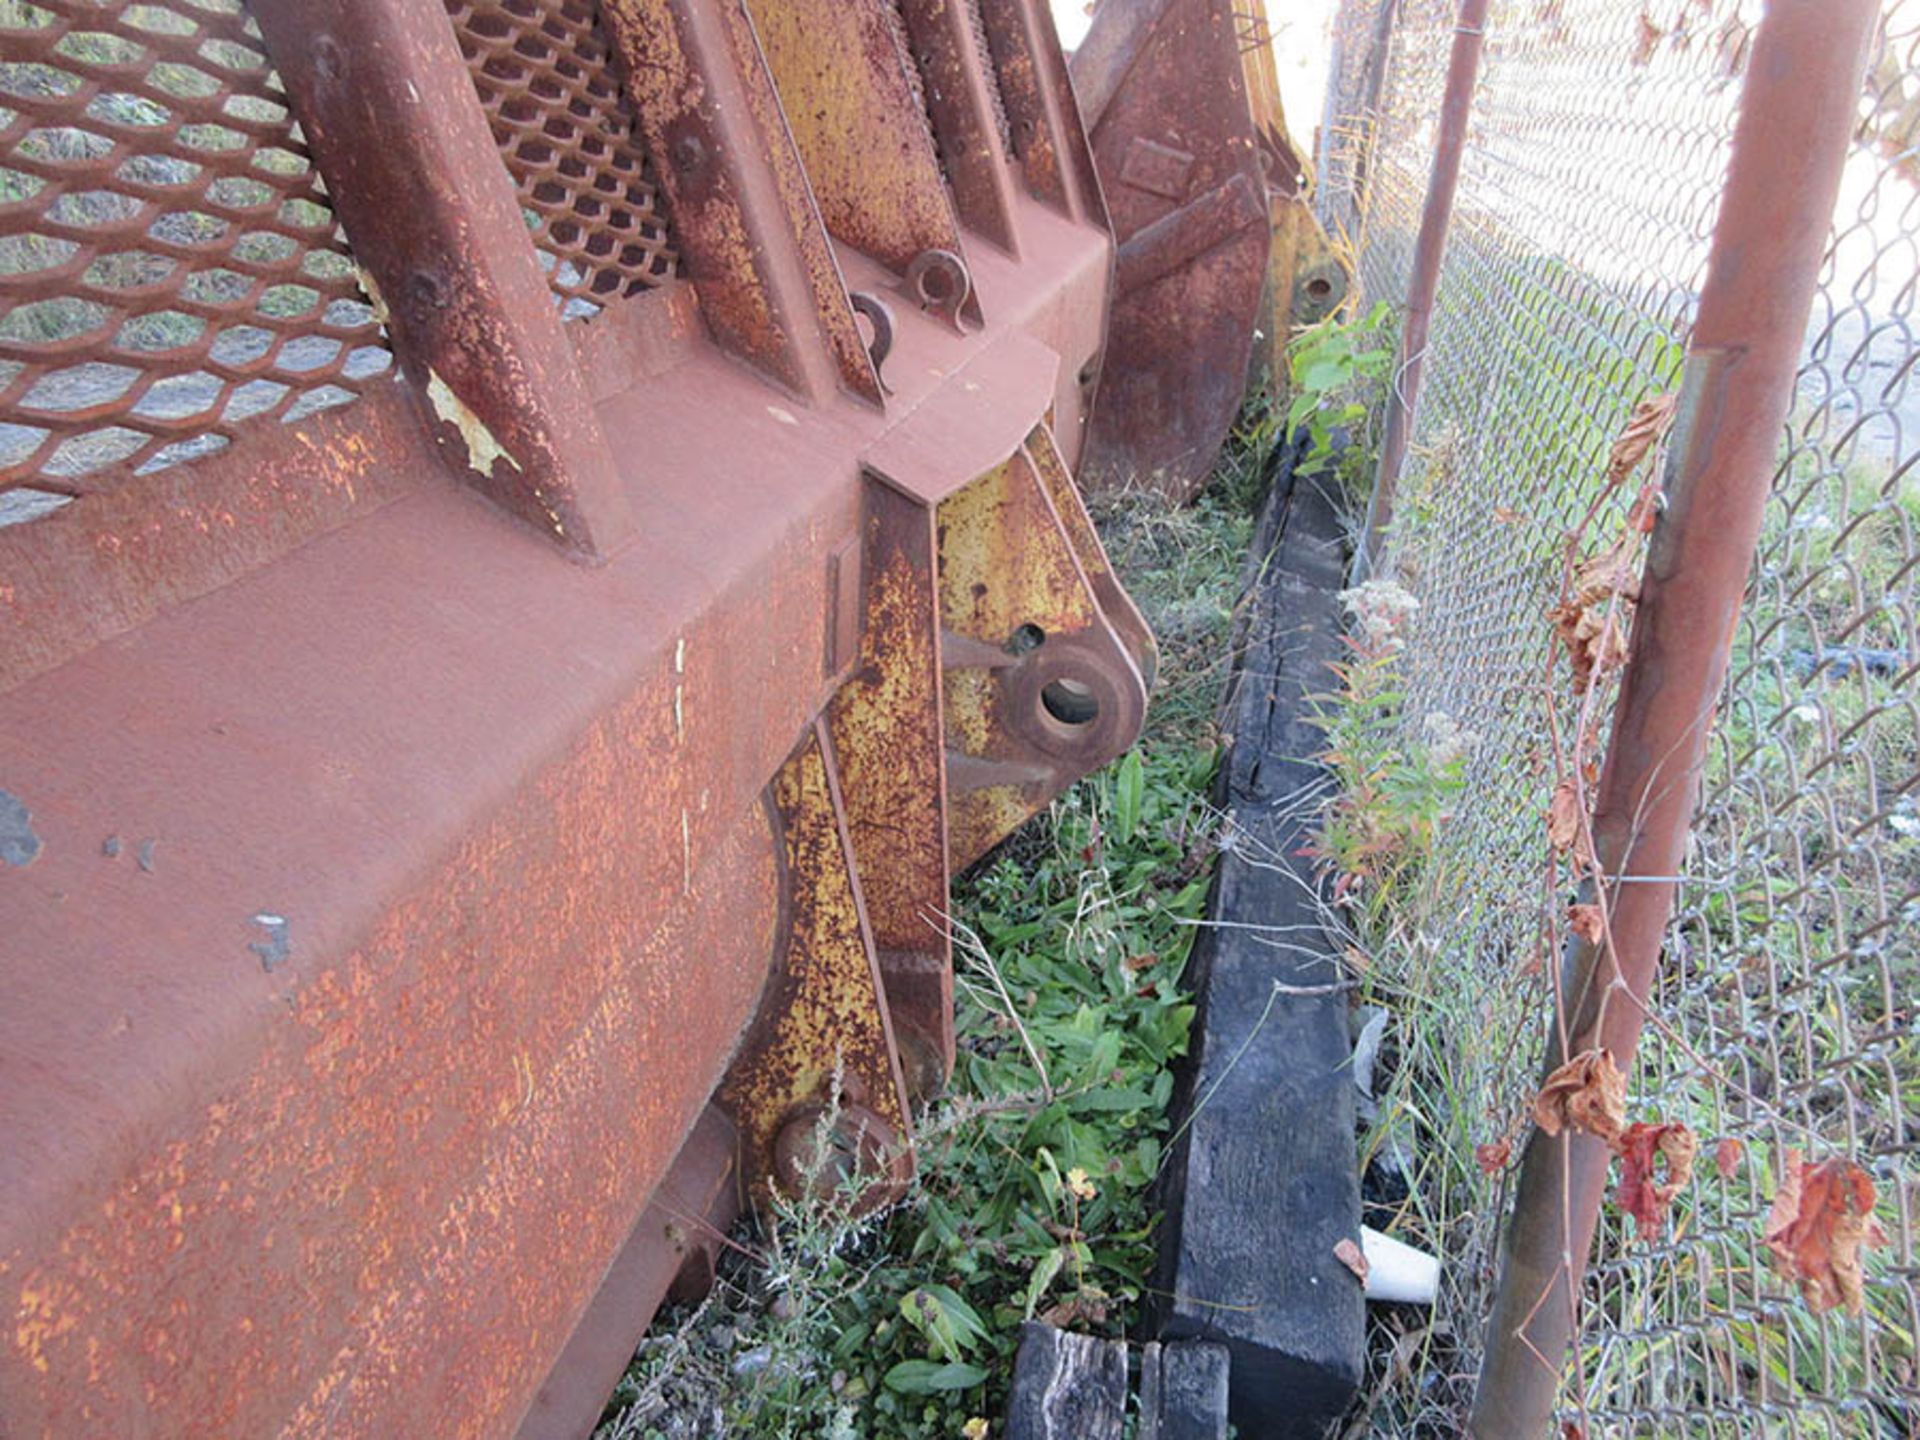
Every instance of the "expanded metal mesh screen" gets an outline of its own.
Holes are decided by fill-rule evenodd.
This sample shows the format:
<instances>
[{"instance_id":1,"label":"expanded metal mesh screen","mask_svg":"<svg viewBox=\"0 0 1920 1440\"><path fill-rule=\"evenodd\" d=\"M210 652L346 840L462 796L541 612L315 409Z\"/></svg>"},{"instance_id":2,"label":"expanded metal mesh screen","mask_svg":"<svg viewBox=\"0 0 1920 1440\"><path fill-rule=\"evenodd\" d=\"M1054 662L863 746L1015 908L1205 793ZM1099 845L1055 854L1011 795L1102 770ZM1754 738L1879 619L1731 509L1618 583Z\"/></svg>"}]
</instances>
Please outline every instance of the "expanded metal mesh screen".
<instances>
[{"instance_id":1,"label":"expanded metal mesh screen","mask_svg":"<svg viewBox=\"0 0 1920 1440\"><path fill-rule=\"evenodd\" d=\"M1920 965L1912 935L1920 906L1920 647L1914 598L1920 558L1920 0L1886 3L1774 489L1714 728L1689 857L1631 1090L1630 1118L1685 1121L1703 1140L1703 1159L1660 1238L1642 1239L1608 1206L1588 1283L1581 1350L1562 1398L1590 1434L1910 1436L1918 1432ZM1385 566L1421 603L1404 655L1412 722L1441 711L1474 736L1463 794L1439 834L1419 930L1452 968L1475 1033L1454 1038L1458 1086L1486 1102L1485 1139L1525 1108L1550 1007L1539 946L1545 872L1550 716L1571 730L1566 667L1550 672L1550 624L1569 532L1601 491L1608 450L1638 400L1675 389L1709 246L1759 4L1722 0L1494 0L1426 358L1425 381ZM1322 140L1324 209L1355 241L1365 298L1404 303L1456 10L1436 1L1347 0L1337 21L1335 90ZM1887 1244L1867 1251L1863 1313L1813 1313L1763 1244L1770 1205L1794 1149L1810 1159L1849 1158L1874 1178ZM1448 1235L1451 1321L1471 1354L1487 1311L1506 1177L1498 1176ZM1618 530L1630 492L1595 525L1602 540Z\"/></svg>"},{"instance_id":2,"label":"expanded metal mesh screen","mask_svg":"<svg viewBox=\"0 0 1920 1440\"><path fill-rule=\"evenodd\" d=\"M25 518L60 499L222 448L247 419L292 420L343 401L392 362L255 29L238 0L178 0L167 4L0 0L0 523Z\"/></svg>"},{"instance_id":3,"label":"expanded metal mesh screen","mask_svg":"<svg viewBox=\"0 0 1920 1440\"><path fill-rule=\"evenodd\" d=\"M446 4L556 299L567 319L590 318L611 301L672 279L679 267L651 163L633 132L634 121L600 24L598 0L446 0Z\"/></svg>"}]
</instances>

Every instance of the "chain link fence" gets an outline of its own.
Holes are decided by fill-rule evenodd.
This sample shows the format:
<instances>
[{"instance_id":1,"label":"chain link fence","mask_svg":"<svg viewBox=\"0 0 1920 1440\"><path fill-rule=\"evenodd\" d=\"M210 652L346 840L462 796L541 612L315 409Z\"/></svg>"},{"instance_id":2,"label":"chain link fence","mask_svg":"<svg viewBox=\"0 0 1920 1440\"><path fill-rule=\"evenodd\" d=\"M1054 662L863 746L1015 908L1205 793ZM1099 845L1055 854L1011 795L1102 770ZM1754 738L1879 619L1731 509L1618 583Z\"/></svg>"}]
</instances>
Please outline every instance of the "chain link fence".
<instances>
[{"instance_id":1,"label":"chain link fence","mask_svg":"<svg viewBox=\"0 0 1920 1440\"><path fill-rule=\"evenodd\" d=\"M1634 1116L1684 1122L1702 1139L1702 1162L1659 1237L1640 1238L1609 1205L1587 1279L1581 1344L1562 1393L1567 1419L1594 1435L1920 1435L1918 1236L1920 1231L1920 968L1913 937L1920 897L1920 649L1914 594L1920 568L1920 0L1885 3L1768 512L1712 736L1689 855L1630 1092ZM1474 1097L1476 1138L1492 1139L1532 1097L1549 1006L1540 917L1566 898L1542 894L1551 719L1570 722L1565 670L1553 673L1547 610L1560 588L1567 537L1601 492L1609 448L1639 401L1677 388L1760 5L1719 0L1494 0L1424 365L1425 379L1384 565L1420 602L1404 657L1414 733L1438 713L1473 736L1464 791L1438 836L1413 930L1456 978L1472 1031L1450 1041L1459 1092ZM1365 300L1404 304L1457 10L1440 0L1348 0L1339 13L1320 154L1323 214L1354 243ZM1885 1244L1867 1251L1861 1313L1813 1313L1763 1242L1790 1151L1852 1160L1873 1178ZM1471 1374L1491 1291L1507 1177L1497 1173L1447 1235L1450 1317ZM1591 533L1617 531L1631 493Z\"/></svg>"}]
</instances>

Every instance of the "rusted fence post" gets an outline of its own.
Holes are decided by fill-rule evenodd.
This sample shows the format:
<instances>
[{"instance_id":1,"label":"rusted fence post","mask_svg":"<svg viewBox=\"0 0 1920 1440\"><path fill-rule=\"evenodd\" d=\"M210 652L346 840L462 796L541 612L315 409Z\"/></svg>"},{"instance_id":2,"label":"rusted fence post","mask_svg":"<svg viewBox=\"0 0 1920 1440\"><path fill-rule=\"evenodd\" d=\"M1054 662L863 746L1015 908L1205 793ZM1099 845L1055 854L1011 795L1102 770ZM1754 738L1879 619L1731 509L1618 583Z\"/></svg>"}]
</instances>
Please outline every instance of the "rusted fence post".
<instances>
[{"instance_id":1,"label":"rusted fence post","mask_svg":"<svg viewBox=\"0 0 1920 1440\"><path fill-rule=\"evenodd\" d=\"M1380 454L1365 530L1355 561L1355 575L1362 579L1369 572L1392 516L1394 495L1417 408L1432 310L1444 257L1481 55L1488 0L1462 0L1455 29L1432 166L1413 261L1399 353L1388 393Z\"/></svg>"},{"instance_id":2,"label":"rusted fence post","mask_svg":"<svg viewBox=\"0 0 1920 1440\"><path fill-rule=\"evenodd\" d=\"M1755 37L1706 279L1690 343L1666 476L1668 510L1652 541L1593 821L1597 861L1610 883L1612 957L1576 940L1563 960L1564 1021L1550 1021L1549 1068L1599 1046L1627 1067L1636 1047L1682 864L1706 741L1771 482L1856 108L1865 48L1878 10L1874 0L1773 0ZM1534 1439L1548 1431L1574 1326L1575 1300L1608 1174L1609 1151L1592 1136L1534 1131L1527 1144L1470 1427L1477 1440ZM1602 1003L1621 988L1633 998Z\"/></svg>"}]
</instances>

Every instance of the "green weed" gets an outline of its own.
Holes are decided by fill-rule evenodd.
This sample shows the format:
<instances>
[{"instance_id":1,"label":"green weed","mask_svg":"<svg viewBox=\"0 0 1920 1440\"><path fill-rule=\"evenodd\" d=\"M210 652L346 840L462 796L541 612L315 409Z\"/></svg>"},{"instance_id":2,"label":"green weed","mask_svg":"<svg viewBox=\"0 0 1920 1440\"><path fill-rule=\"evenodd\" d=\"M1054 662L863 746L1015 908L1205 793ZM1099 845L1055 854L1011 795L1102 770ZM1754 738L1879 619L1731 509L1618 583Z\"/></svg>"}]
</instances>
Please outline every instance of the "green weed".
<instances>
[{"instance_id":1,"label":"green weed","mask_svg":"<svg viewBox=\"0 0 1920 1440\"><path fill-rule=\"evenodd\" d=\"M1366 315L1352 321L1329 319L1298 334L1288 346L1289 399L1284 412L1276 412L1272 422L1285 433L1304 433L1308 444L1298 472L1305 477L1328 474L1338 477L1351 496L1365 493L1374 449L1371 433L1381 397L1381 386L1393 367L1397 319L1390 305L1378 301Z\"/></svg>"}]
</instances>

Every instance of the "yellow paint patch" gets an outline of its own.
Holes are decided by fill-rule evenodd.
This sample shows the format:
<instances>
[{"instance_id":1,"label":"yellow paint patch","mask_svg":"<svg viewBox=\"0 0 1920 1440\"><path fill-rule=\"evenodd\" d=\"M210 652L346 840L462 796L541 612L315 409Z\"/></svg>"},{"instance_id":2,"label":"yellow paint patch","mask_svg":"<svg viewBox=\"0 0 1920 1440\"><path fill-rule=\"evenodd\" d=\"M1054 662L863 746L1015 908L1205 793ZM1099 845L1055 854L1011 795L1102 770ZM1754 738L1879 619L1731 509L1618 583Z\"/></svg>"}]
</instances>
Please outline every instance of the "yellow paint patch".
<instances>
[{"instance_id":1,"label":"yellow paint patch","mask_svg":"<svg viewBox=\"0 0 1920 1440\"><path fill-rule=\"evenodd\" d=\"M467 448L470 467L491 477L498 462L503 459L516 472L522 468L511 454L499 443L485 424L452 390L438 373L429 369L427 391L429 402L436 415L456 428Z\"/></svg>"}]
</instances>

